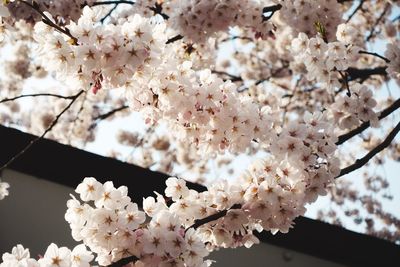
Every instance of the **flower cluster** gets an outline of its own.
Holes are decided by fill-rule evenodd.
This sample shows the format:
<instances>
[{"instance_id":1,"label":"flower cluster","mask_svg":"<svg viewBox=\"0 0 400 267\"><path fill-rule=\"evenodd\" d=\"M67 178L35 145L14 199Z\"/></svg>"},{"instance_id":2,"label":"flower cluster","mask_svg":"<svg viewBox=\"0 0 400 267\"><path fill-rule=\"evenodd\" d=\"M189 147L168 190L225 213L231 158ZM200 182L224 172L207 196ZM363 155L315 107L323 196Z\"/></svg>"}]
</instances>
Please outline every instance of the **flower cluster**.
<instances>
[{"instance_id":1,"label":"flower cluster","mask_svg":"<svg viewBox=\"0 0 400 267\"><path fill-rule=\"evenodd\" d=\"M191 68L190 62L186 62L174 67L174 63L166 62L150 75L146 75L128 88L127 96L134 109L145 113L149 120L156 121L161 118L169 122L170 126L176 131L179 140L188 140L198 145L198 147L211 153L220 151L243 152L254 139L263 141L268 140L272 123L268 114L268 107L262 109L249 98L238 94L236 86L229 81L225 82L209 70L205 70L195 73Z\"/></svg>"},{"instance_id":2,"label":"flower cluster","mask_svg":"<svg viewBox=\"0 0 400 267\"><path fill-rule=\"evenodd\" d=\"M177 30L183 36L195 42L204 42L207 38L220 31L225 31L231 26L238 26L248 28L254 32L256 37L261 37L266 38L269 32L272 28L271 24L263 20L263 6L261 1L249 0L242 1L236 0L192 0L188 1L173 1L167 2L167 9L172 13L169 13L171 26Z\"/></svg>"},{"instance_id":3,"label":"flower cluster","mask_svg":"<svg viewBox=\"0 0 400 267\"><path fill-rule=\"evenodd\" d=\"M43 257L37 260L30 258L30 254L29 249L25 249L22 245L18 245L13 248L11 253L4 253L2 259L3 261L0 265L0 267L14 267L18 266L29 267L52 267L56 266L69 267L90 267L90 263L94 257L91 252L87 250L83 244L76 246L72 251L65 247L59 247L53 243L49 245Z\"/></svg>"},{"instance_id":4,"label":"flower cluster","mask_svg":"<svg viewBox=\"0 0 400 267\"><path fill-rule=\"evenodd\" d=\"M325 195L329 186L340 171L338 167L338 160L334 155L336 138L333 132L333 128L325 114L318 113L314 114L307 114L302 121L293 122L281 132L270 148L272 156L263 161L253 164L243 176L236 182L219 181L208 187L208 190L200 193L187 188L183 180L174 178L167 179L165 195L171 198L173 202L169 207L170 212L178 215L187 227L196 227L204 243L209 243L211 248L216 247L225 247L250 246L258 241L253 234L254 230L260 231L265 230L274 232L279 231L286 233L292 226L294 218L304 214L306 204L315 201L319 195ZM226 216L200 225L195 225L203 218L226 211ZM154 212L162 203L153 201L149 204L144 201L144 209Z\"/></svg>"},{"instance_id":5,"label":"flower cluster","mask_svg":"<svg viewBox=\"0 0 400 267\"><path fill-rule=\"evenodd\" d=\"M399 85L400 83L400 41L396 41L398 42L387 44L387 48L385 52L385 56L390 62L386 70L391 77L396 80Z\"/></svg>"},{"instance_id":6,"label":"flower cluster","mask_svg":"<svg viewBox=\"0 0 400 267\"><path fill-rule=\"evenodd\" d=\"M355 46L346 46L346 43L338 42L332 42L326 43L321 37L317 36L309 39L305 33L300 33L297 38L293 39L291 46L291 51L297 64L304 64L305 66L308 80L314 80L321 83L326 87L332 89L341 85L338 79L343 78L340 74L348 68L350 62L358 57L359 48ZM347 32L346 35L340 35L342 40L348 41Z\"/></svg>"},{"instance_id":7,"label":"flower cluster","mask_svg":"<svg viewBox=\"0 0 400 267\"><path fill-rule=\"evenodd\" d=\"M164 200L160 195L157 199L157 206L149 208L149 203L156 203L154 198L145 199L143 204L147 213L152 219L144 225L146 218L145 213L139 210L137 204L131 202L127 194L127 188L123 186L115 188L112 182L100 183L93 178L85 178L83 182L76 188L76 192L80 194L80 198L85 203L81 203L77 199L73 198L67 202L68 209L64 218L70 223L73 238L78 241L83 241L97 256L96 261L102 265L107 265L122 258L134 256L147 266L165 266L174 264L180 266L203 266L204 262L203 258L209 254L204 245L195 234L193 230L185 231L178 216L168 211ZM94 201L94 208L88 203Z\"/></svg>"},{"instance_id":8,"label":"flower cluster","mask_svg":"<svg viewBox=\"0 0 400 267\"><path fill-rule=\"evenodd\" d=\"M1 182L1 178L0 181L0 200L4 199L5 197L9 195L8 188L9 188L9 184L5 182Z\"/></svg>"},{"instance_id":9,"label":"flower cluster","mask_svg":"<svg viewBox=\"0 0 400 267\"><path fill-rule=\"evenodd\" d=\"M41 50L43 62L52 62L46 65L49 71L55 71L59 78L68 82L75 88L91 89L95 93L102 88L114 88L123 86L129 83L134 83L132 76L139 71L141 67L150 56L156 58L158 46L165 43L163 31L164 27L159 24L152 24L149 20L137 15L121 25L104 25L98 24L98 15L92 8L84 7L82 15L77 23L72 22L67 26L72 36L77 40L71 40L67 36L55 33L54 29L41 22L35 25L35 36Z\"/></svg>"},{"instance_id":10,"label":"flower cluster","mask_svg":"<svg viewBox=\"0 0 400 267\"><path fill-rule=\"evenodd\" d=\"M53 15L58 22L63 23L78 19L82 12L82 7L85 5L89 5L96 1L92 0L65 0L61 1L45 0L34 0L35 4L39 10L46 11ZM16 21L22 19L29 22L36 22L41 20L41 16L37 12L27 5L18 1L12 1L8 6L10 12L12 16Z\"/></svg>"},{"instance_id":11,"label":"flower cluster","mask_svg":"<svg viewBox=\"0 0 400 267\"><path fill-rule=\"evenodd\" d=\"M357 83L352 86L350 90L346 95L340 96L336 99L335 103L332 104L330 108L333 114L335 121L341 129L350 129L360 124L360 121L365 122L369 121L373 126L377 127L379 122L378 116L373 109L377 104L376 100L373 97L373 93L367 86Z\"/></svg>"},{"instance_id":12,"label":"flower cluster","mask_svg":"<svg viewBox=\"0 0 400 267\"><path fill-rule=\"evenodd\" d=\"M306 33L309 37L314 36L319 32L317 24L324 29L325 36L329 41L334 40L337 26L342 22L342 13L340 5L336 0L321 0L317 1L313 0L289 0L285 1L279 0L274 1L282 5L280 12L280 15L283 21L289 25L296 34L301 32Z\"/></svg>"},{"instance_id":13,"label":"flower cluster","mask_svg":"<svg viewBox=\"0 0 400 267\"><path fill-rule=\"evenodd\" d=\"M236 86L219 78L209 70L194 72L190 62L173 58L174 48L166 49L165 44L164 24L151 24L149 20L136 15L117 26L96 24L97 19L93 9L85 7L82 15L77 24L72 22L68 27L72 35L77 39L77 43L72 45L61 35L57 34L45 24L39 22L35 27L37 39L42 52L42 60L48 62L48 70L55 71L60 78L74 84L73 88L91 88L95 94L102 88L108 89L118 87L126 88L128 100L134 110L142 112L147 118L147 122L155 122L161 118L169 122L170 126L177 130L180 140L189 140L212 153L228 149L233 152L243 152L255 138L262 141L268 139L268 133L272 126L268 116L268 108L261 109L249 98L236 94Z\"/></svg>"}]
</instances>

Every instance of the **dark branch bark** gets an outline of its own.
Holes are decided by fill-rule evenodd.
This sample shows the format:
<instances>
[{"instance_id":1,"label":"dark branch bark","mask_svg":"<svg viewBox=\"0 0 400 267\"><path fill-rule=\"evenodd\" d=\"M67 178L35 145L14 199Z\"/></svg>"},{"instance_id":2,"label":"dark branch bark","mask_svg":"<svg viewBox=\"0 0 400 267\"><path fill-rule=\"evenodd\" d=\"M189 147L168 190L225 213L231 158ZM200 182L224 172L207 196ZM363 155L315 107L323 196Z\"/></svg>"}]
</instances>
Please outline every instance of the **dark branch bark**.
<instances>
[{"instance_id":1,"label":"dark branch bark","mask_svg":"<svg viewBox=\"0 0 400 267\"><path fill-rule=\"evenodd\" d=\"M93 123L89 128L89 130L93 130L96 127L100 120L104 120L112 116L116 113L120 111L122 111L129 108L130 107L125 105L120 107L119 107L108 112L100 115L94 118L94 122Z\"/></svg>"},{"instance_id":2,"label":"dark branch bark","mask_svg":"<svg viewBox=\"0 0 400 267\"><path fill-rule=\"evenodd\" d=\"M370 159L371 159L380 152L389 146L400 130L400 121L396 126L389 134L384 141L377 146L369 152L363 157L359 159L356 160L355 163L341 170L340 174L335 178L338 178L354 171L362 167L368 163Z\"/></svg>"},{"instance_id":3,"label":"dark branch bark","mask_svg":"<svg viewBox=\"0 0 400 267\"><path fill-rule=\"evenodd\" d=\"M128 4L132 5L136 3L132 1L116 0L118 1L107 1L99 2L95 2L90 6L110 5L111 4Z\"/></svg>"},{"instance_id":4,"label":"dark branch bark","mask_svg":"<svg viewBox=\"0 0 400 267\"><path fill-rule=\"evenodd\" d=\"M21 98L30 97L48 96L53 97L65 99L72 99L76 97L74 96L64 96L55 94L47 93L41 93L37 94L29 94L21 95L11 98L7 98L0 100L0 103L3 103L16 100Z\"/></svg>"},{"instance_id":5,"label":"dark branch bark","mask_svg":"<svg viewBox=\"0 0 400 267\"><path fill-rule=\"evenodd\" d=\"M229 80L233 82L242 81L243 81L241 77L240 76L236 76L232 74L222 71L213 70L212 73L219 75L223 75L229 77Z\"/></svg>"},{"instance_id":6,"label":"dark branch bark","mask_svg":"<svg viewBox=\"0 0 400 267\"><path fill-rule=\"evenodd\" d=\"M79 97L79 96L86 91L82 90L75 95L74 95L71 101L56 117L51 124L45 131L42 135L34 139L23 149L0 168L0 173L5 169L12 163L22 155L33 145L38 141L43 138L44 138L47 133L50 132L57 123L59 119L72 105Z\"/></svg>"},{"instance_id":7,"label":"dark branch bark","mask_svg":"<svg viewBox=\"0 0 400 267\"><path fill-rule=\"evenodd\" d=\"M235 204L229 209L221 211L206 217L201 219L195 220L194 224L188 227L185 231L185 232L189 229L191 228L196 229L203 225L208 223L219 219L225 216L229 210L236 209L240 209L243 207L239 204Z\"/></svg>"},{"instance_id":8,"label":"dark branch bark","mask_svg":"<svg viewBox=\"0 0 400 267\"><path fill-rule=\"evenodd\" d=\"M132 256L130 257L124 258L114 263L113 263L107 267L122 267L128 264L136 261L139 260L136 256Z\"/></svg>"},{"instance_id":9,"label":"dark branch bark","mask_svg":"<svg viewBox=\"0 0 400 267\"><path fill-rule=\"evenodd\" d=\"M358 127L345 134L341 135L336 143L336 145L340 145L342 144L353 137L361 133L365 130L370 127L370 122L368 121L369 122L365 122ZM391 105L387 108L382 111L378 117L379 119L380 120L388 116L396 110L400 108L400 99L398 99Z\"/></svg>"},{"instance_id":10,"label":"dark branch bark","mask_svg":"<svg viewBox=\"0 0 400 267\"><path fill-rule=\"evenodd\" d=\"M42 17L42 22L55 29L61 33L66 35L71 38L74 44L77 44L77 38L73 36L67 28L63 28L58 25L52 21L49 17L46 16L43 11L40 10L38 5L36 2L32 1L32 4L28 2L23 0L19 0L19 1L29 7L36 12Z\"/></svg>"},{"instance_id":11,"label":"dark branch bark","mask_svg":"<svg viewBox=\"0 0 400 267\"><path fill-rule=\"evenodd\" d=\"M263 9L263 13L272 13L266 16L263 16L263 21L267 21L267 20L271 19L275 12L276 12L282 8L282 5L279 4L271 6L267 7L264 7Z\"/></svg>"},{"instance_id":12,"label":"dark branch bark","mask_svg":"<svg viewBox=\"0 0 400 267\"><path fill-rule=\"evenodd\" d=\"M117 8L119 4L115 4L114 7L112 7L106 15L104 15L103 19L102 17L100 21L103 25L105 21L105 20L111 16L112 14Z\"/></svg>"},{"instance_id":13,"label":"dark branch bark","mask_svg":"<svg viewBox=\"0 0 400 267\"><path fill-rule=\"evenodd\" d=\"M167 40L166 44L172 43L179 40L183 39L183 36L181 35L177 35Z\"/></svg>"},{"instance_id":14,"label":"dark branch bark","mask_svg":"<svg viewBox=\"0 0 400 267\"><path fill-rule=\"evenodd\" d=\"M365 54L374 56L379 58L383 60L387 63L390 63L390 60L387 58L383 56L376 53L365 51L361 50L360 52L359 50L359 54Z\"/></svg>"},{"instance_id":15,"label":"dark branch bark","mask_svg":"<svg viewBox=\"0 0 400 267\"><path fill-rule=\"evenodd\" d=\"M386 68L388 68L385 66L380 66L382 67L371 68L361 69L353 68L349 68L347 69L348 77L349 80L347 81L359 80L364 81L370 77L375 75L386 76L387 76Z\"/></svg>"},{"instance_id":16,"label":"dark branch bark","mask_svg":"<svg viewBox=\"0 0 400 267\"><path fill-rule=\"evenodd\" d=\"M356 13L360 10L362 10L362 5L364 4L365 0L360 0L359 4L358 5L352 13L348 18L346 21L346 23L348 23Z\"/></svg>"},{"instance_id":17,"label":"dark branch bark","mask_svg":"<svg viewBox=\"0 0 400 267\"><path fill-rule=\"evenodd\" d=\"M387 3L383 11L372 27L370 33L367 37L366 40L366 42L370 41L371 38L374 37L376 29L381 20L383 19L387 11L388 11L391 4L389 3Z\"/></svg>"},{"instance_id":18,"label":"dark branch bark","mask_svg":"<svg viewBox=\"0 0 400 267\"><path fill-rule=\"evenodd\" d=\"M110 117L116 113L120 111L124 110L128 108L129 107L125 105L123 106L122 106L118 108L112 110L104 114L102 114L94 118L96 120L102 120L106 119Z\"/></svg>"}]
</instances>

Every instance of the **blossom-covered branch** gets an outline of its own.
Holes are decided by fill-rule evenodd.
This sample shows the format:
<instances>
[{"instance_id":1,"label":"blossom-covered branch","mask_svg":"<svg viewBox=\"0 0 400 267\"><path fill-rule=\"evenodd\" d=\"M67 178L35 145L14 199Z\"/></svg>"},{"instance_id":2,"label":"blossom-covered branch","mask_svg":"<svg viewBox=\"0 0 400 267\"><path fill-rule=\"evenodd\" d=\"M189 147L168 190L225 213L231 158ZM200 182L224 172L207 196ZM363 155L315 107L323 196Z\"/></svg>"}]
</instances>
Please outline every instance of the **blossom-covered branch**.
<instances>
[{"instance_id":1,"label":"blossom-covered branch","mask_svg":"<svg viewBox=\"0 0 400 267\"><path fill-rule=\"evenodd\" d=\"M337 140L336 145L340 145L347 141L353 137L361 133L365 130L371 126L369 125L371 125L369 121L363 123L358 127L354 129L349 132L338 137L338 142ZM380 114L378 117L380 121L384 118L385 118L391 114L395 111L400 108L400 99L398 99L394 102L388 107L380 112Z\"/></svg>"},{"instance_id":2,"label":"blossom-covered branch","mask_svg":"<svg viewBox=\"0 0 400 267\"><path fill-rule=\"evenodd\" d=\"M345 175L350 173L362 167L368 163L370 159L371 159L377 154L389 146L400 130L400 121L396 126L380 144L366 154L365 156L361 158L356 160L355 163L341 170L339 175L335 178L338 178Z\"/></svg>"}]
</instances>

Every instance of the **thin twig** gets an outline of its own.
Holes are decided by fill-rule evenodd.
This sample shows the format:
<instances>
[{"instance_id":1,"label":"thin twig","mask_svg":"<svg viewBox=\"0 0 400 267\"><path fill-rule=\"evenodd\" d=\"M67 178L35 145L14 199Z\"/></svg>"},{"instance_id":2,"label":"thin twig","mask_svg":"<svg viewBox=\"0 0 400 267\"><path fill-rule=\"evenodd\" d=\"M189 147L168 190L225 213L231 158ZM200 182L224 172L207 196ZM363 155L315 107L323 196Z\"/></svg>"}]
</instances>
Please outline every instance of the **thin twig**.
<instances>
[{"instance_id":1,"label":"thin twig","mask_svg":"<svg viewBox=\"0 0 400 267\"><path fill-rule=\"evenodd\" d=\"M108 112L104 114L102 114L94 118L94 120L102 120L106 119L110 117L116 113L120 111L124 110L128 108L128 106L124 105L120 107L119 107Z\"/></svg>"},{"instance_id":2,"label":"thin twig","mask_svg":"<svg viewBox=\"0 0 400 267\"><path fill-rule=\"evenodd\" d=\"M109 10L109 12L105 15L104 16L104 17L100 19L101 24L104 24L105 20L112 15L113 12L117 9L118 5L119 4L115 4L114 7Z\"/></svg>"},{"instance_id":3,"label":"thin twig","mask_svg":"<svg viewBox=\"0 0 400 267\"><path fill-rule=\"evenodd\" d=\"M136 3L132 1L117 0L119 1L109 1L95 2L90 5L93 6L97 6L104 5L117 4L115 5L122 4L128 4L132 5Z\"/></svg>"},{"instance_id":4,"label":"thin twig","mask_svg":"<svg viewBox=\"0 0 400 267\"><path fill-rule=\"evenodd\" d=\"M33 145L38 141L43 138L44 138L47 133L50 132L57 123L59 119L72 105L79 97L84 91L85 90L81 90L80 92L73 96L73 97L70 103L58 114L49 127L45 130L43 134L30 141L28 145L13 157L6 163L0 168L0 173L16 160L26 152Z\"/></svg>"},{"instance_id":5,"label":"thin twig","mask_svg":"<svg viewBox=\"0 0 400 267\"><path fill-rule=\"evenodd\" d=\"M348 74L346 73L344 74L340 71L338 71L338 72L342 78L342 80L344 83L345 87L347 91L347 96L350 97L351 95L351 93L348 81L349 81L348 78Z\"/></svg>"},{"instance_id":6,"label":"thin twig","mask_svg":"<svg viewBox=\"0 0 400 267\"><path fill-rule=\"evenodd\" d=\"M169 44L179 40L183 39L183 36L181 35L177 35L171 38L166 41L166 44Z\"/></svg>"},{"instance_id":7,"label":"thin twig","mask_svg":"<svg viewBox=\"0 0 400 267\"><path fill-rule=\"evenodd\" d=\"M352 13L348 18L346 21L346 23L348 23L356 13L360 10L362 10L362 5L364 4L365 0L360 0L359 4L358 5Z\"/></svg>"},{"instance_id":8,"label":"thin twig","mask_svg":"<svg viewBox=\"0 0 400 267\"><path fill-rule=\"evenodd\" d=\"M194 224L193 224L187 228L186 228L185 232L189 229L191 228L196 229L203 225L208 223L219 219L225 216L229 210L236 209L240 209L243 207L239 204L235 204L229 209L223 210L216 213L208 216L204 218L195 220Z\"/></svg>"},{"instance_id":9,"label":"thin twig","mask_svg":"<svg viewBox=\"0 0 400 267\"><path fill-rule=\"evenodd\" d=\"M367 42L374 36L375 32L376 29L378 25L385 15L388 10L390 6L390 5L391 4L387 3L383 11L379 17L376 21L374 25L371 29L370 33L367 37L366 40Z\"/></svg>"},{"instance_id":10,"label":"thin twig","mask_svg":"<svg viewBox=\"0 0 400 267\"><path fill-rule=\"evenodd\" d=\"M358 127L343 135L339 136L338 140L335 145L340 145L342 144L353 137L361 133L365 130L370 127L370 122L368 121L369 122L365 122ZM394 103L382 111L378 117L379 121L385 118L395 111L400 108L400 99L397 99Z\"/></svg>"},{"instance_id":11,"label":"thin twig","mask_svg":"<svg viewBox=\"0 0 400 267\"><path fill-rule=\"evenodd\" d=\"M387 66L381 66L379 67L362 69L352 68L352 67L347 69L348 77L348 81L359 80L362 82L374 75L388 76L386 70Z\"/></svg>"},{"instance_id":12,"label":"thin twig","mask_svg":"<svg viewBox=\"0 0 400 267\"><path fill-rule=\"evenodd\" d=\"M335 178L338 178L342 176L352 172L362 167L368 163L370 159L371 159L380 152L389 146L400 130L400 121L396 126L389 134L383 142L378 145L373 149L367 153L364 157L361 158L356 160L355 163L341 170L339 175Z\"/></svg>"},{"instance_id":13,"label":"thin twig","mask_svg":"<svg viewBox=\"0 0 400 267\"><path fill-rule=\"evenodd\" d=\"M35 11L39 14L40 14L42 18L42 22L48 25L49 26L54 28L61 33L65 34L66 35L72 39L74 44L77 44L77 38L73 36L72 35L67 28L64 29L55 23L45 14L40 10L38 5L34 2L32 4L28 2L23 0L20 0L18 1L26 5Z\"/></svg>"},{"instance_id":14,"label":"thin twig","mask_svg":"<svg viewBox=\"0 0 400 267\"><path fill-rule=\"evenodd\" d=\"M108 112L100 115L94 118L94 122L93 123L89 128L89 130L93 130L98 124L100 120L104 120L112 116L116 113L120 111L122 111L130 107L125 105L120 107L119 107Z\"/></svg>"},{"instance_id":15,"label":"thin twig","mask_svg":"<svg viewBox=\"0 0 400 267\"><path fill-rule=\"evenodd\" d=\"M243 81L241 77L239 76L234 75L226 72L225 71L221 71L213 70L212 73L219 75L224 75L230 78L228 79L233 82L242 81Z\"/></svg>"},{"instance_id":16,"label":"thin twig","mask_svg":"<svg viewBox=\"0 0 400 267\"><path fill-rule=\"evenodd\" d=\"M120 267L127 266L128 264L136 261L139 260L136 256L129 256L131 257L127 257L120 260L116 262L111 264L112 265L108 265L108 267Z\"/></svg>"},{"instance_id":17,"label":"thin twig","mask_svg":"<svg viewBox=\"0 0 400 267\"><path fill-rule=\"evenodd\" d=\"M275 12L276 12L282 8L282 5L279 4L271 6L267 7L264 7L263 9L263 13L272 13L266 16L263 16L263 21L267 21L267 20L271 19Z\"/></svg>"},{"instance_id":18,"label":"thin twig","mask_svg":"<svg viewBox=\"0 0 400 267\"><path fill-rule=\"evenodd\" d=\"M72 99L76 96L75 95L71 96L64 96L55 94L47 93L39 93L37 94L29 94L21 95L11 98L7 98L0 100L0 103L3 103L16 100L21 98L30 97L48 96L53 97L65 99Z\"/></svg>"},{"instance_id":19,"label":"thin twig","mask_svg":"<svg viewBox=\"0 0 400 267\"><path fill-rule=\"evenodd\" d=\"M390 63L390 60L387 58L383 56L376 53L365 51L361 50L360 52L359 50L359 54L365 54L374 56L379 58L383 60L387 63Z\"/></svg>"}]
</instances>

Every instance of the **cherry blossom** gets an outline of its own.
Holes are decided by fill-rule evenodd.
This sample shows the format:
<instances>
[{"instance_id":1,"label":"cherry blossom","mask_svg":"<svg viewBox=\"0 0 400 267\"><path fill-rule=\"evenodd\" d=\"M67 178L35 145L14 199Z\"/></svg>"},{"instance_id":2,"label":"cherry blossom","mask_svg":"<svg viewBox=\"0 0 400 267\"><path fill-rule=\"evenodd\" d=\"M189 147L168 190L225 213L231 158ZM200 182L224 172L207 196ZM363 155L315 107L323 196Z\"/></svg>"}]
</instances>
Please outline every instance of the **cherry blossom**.
<instances>
[{"instance_id":1,"label":"cherry blossom","mask_svg":"<svg viewBox=\"0 0 400 267\"><path fill-rule=\"evenodd\" d=\"M4 199L5 197L9 195L8 187L9 189L10 185L6 182L1 182L1 178L0 181L0 200Z\"/></svg>"}]
</instances>

